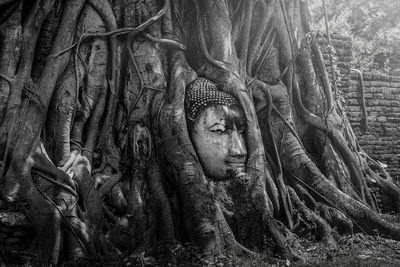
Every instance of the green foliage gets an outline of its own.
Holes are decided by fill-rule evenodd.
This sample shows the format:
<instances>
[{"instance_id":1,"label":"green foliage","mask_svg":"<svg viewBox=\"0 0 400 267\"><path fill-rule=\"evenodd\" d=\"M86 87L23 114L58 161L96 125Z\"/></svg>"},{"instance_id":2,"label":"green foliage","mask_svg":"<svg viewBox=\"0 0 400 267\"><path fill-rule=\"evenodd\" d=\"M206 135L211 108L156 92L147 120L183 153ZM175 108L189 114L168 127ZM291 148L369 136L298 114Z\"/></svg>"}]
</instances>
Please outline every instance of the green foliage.
<instances>
[{"instance_id":1,"label":"green foliage","mask_svg":"<svg viewBox=\"0 0 400 267\"><path fill-rule=\"evenodd\" d=\"M354 0L350 1L344 0L326 0L327 13L329 24L330 32L345 36L351 36L353 40L353 54L354 58L353 62L357 68L361 68L367 70L378 68L382 71L382 67L389 63L391 55L400 50L400 1L392 0ZM323 0L313 0L309 3L311 13L313 18L314 29L325 32L325 28ZM386 62L377 66L373 59L384 55ZM390 70L386 68L386 73Z\"/></svg>"}]
</instances>

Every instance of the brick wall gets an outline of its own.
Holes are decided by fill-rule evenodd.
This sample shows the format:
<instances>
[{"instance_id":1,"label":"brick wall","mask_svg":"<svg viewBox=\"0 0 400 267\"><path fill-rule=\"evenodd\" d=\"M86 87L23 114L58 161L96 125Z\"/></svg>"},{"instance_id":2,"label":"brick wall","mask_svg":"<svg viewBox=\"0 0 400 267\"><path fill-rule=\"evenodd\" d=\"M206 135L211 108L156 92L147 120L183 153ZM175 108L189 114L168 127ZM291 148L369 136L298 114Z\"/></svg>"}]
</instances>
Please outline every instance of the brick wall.
<instances>
[{"instance_id":1,"label":"brick wall","mask_svg":"<svg viewBox=\"0 0 400 267\"><path fill-rule=\"evenodd\" d=\"M370 155L374 158L388 165L388 171L395 176L399 170L400 140L400 77L388 76L371 73L364 73L364 83L365 87L364 94L367 116L368 128L366 132L362 134L361 127L361 102L358 78L356 74L352 73L348 82L341 89L345 97L345 108L349 119L358 138L361 147Z\"/></svg>"},{"instance_id":2,"label":"brick wall","mask_svg":"<svg viewBox=\"0 0 400 267\"><path fill-rule=\"evenodd\" d=\"M352 52L351 39L349 38L333 36L332 43L336 51L336 56L335 60L338 72L338 89L344 100L344 107L351 124L362 148L373 158L388 165L388 170L391 175L397 177L400 175L400 76L388 76L375 73L363 73L365 90L364 90L368 127L366 132L362 132L361 127L361 95L359 87L359 80L357 74L349 71ZM325 50L325 57L328 66L330 64Z\"/></svg>"}]
</instances>

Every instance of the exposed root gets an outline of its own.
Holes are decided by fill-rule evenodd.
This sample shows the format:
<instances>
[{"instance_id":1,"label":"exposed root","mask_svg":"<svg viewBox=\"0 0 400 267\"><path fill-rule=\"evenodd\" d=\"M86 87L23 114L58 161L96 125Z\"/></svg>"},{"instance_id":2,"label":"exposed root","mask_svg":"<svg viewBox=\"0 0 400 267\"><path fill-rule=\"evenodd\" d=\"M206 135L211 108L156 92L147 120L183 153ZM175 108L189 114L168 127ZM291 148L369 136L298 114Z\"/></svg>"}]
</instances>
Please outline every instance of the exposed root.
<instances>
[{"instance_id":1,"label":"exposed root","mask_svg":"<svg viewBox=\"0 0 400 267\"><path fill-rule=\"evenodd\" d=\"M317 210L320 216L328 222L331 227L335 229L341 234L353 234L353 225L354 227L352 220L350 219L343 213L337 209L320 203L318 203L318 205Z\"/></svg>"},{"instance_id":2,"label":"exposed root","mask_svg":"<svg viewBox=\"0 0 400 267\"><path fill-rule=\"evenodd\" d=\"M97 175L95 176L96 182L95 187L98 191L98 194L101 196L99 197L103 197L108 193L109 193L112 188L117 184L120 182L123 177L121 173L117 173L119 174L111 175ZM96 185L100 185L100 189L99 187L98 190ZM98 176L102 176L101 178ZM102 180L104 181L99 181Z\"/></svg>"},{"instance_id":3,"label":"exposed root","mask_svg":"<svg viewBox=\"0 0 400 267\"><path fill-rule=\"evenodd\" d=\"M296 259L289 245L294 233L311 234L334 248L333 232L350 233L354 230L372 234L384 234L400 240L400 227L390 217L375 213L376 202L367 186L375 184L392 198L396 210L400 211L400 190L382 167L361 151L347 121L335 106L335 100L321 53L311 34L305 1L264 0L138 1L75 0L65 1L56 7L63 10L59 23L55 39L50 42L51 52L36 53L37 39L50 12L57 12L54 0L40 2L13 6L10 23L0 25L0 31L11 25L17 28L4 39L19 53L0 59L0 146L5 152L0 162L1 198L0 206L18 207L27 217L35 230L37 249L44 264L58 264L61 255L75 259L88 255L95 257L124 250L130 253L141 253L157 243L172 244L176 239L194 241L206 258L211 258L220 253L232 253L236 255L254 255L251 249L265 247L265 239L272 239L274 251L289 259ZM218 183L205 176L201 163L189 137L185 115L185 88L198 77L193 68L198 69L199 75L211 80L239 101L246 119L245 135L248 154L245 172L239 177ZM125 16L135 17L139 12L137 27L118 28L119 24L132 25ZM18 243L14 232L6 242L12 246ZM84 28L81 33L76 27L86 23L97 29ZM41 143L40 136L46 136L47 153ZM20 16L29 11L22 29ZM190 67L186 60L186 55L192 59ZM44 55L35 61L35 53ZM71 60L71 48L76 50ZM128 8L123 4L136 5Z\"/></svg>"},{"instance_id":4,"label":"exposed root","mask_svg":"<svg viewBox=\"0 0 400 267\"><path fill-rule=\"evenodd\" d=\"M328 223L321 217L311 210L307 208L305 204L300 200L293 188L289 187L288 189L290 196L294 202L295 205L300 212L304 219L308 223L316 223L316 229L307 229L309 230L317 232L313 234L327 245L331 247L335 247L336 243L332 235L332 230Z\"/></svg>"},{"instance_id":5,"label":"exposed root","mask_svg":"<svg viewBox=\"0 0 400 267\"><path fill-rule=\"evenodd\" d=\"M61 163L61 166L59 166L60 170L61 170L66 173L67 173L69 169L70 169L72 165L75 161L76 158L79 153L79 151L78 150L74 150L70 153L70 157L65 163Z\"/></svg>"},{"instance_id":6,"label":"exposed root","mask_svg":"<svg viewBox=\"0 0 400 267\"><path fill-rule=\"evenodd\" d=\"M289 173L293 177L315 193L324 201L343 212L347 216L352 219L355 226L360 230L372 235L376 234L375 228L385 234L390 234L395 239L400 239L400 228L398 225L387 222L378 214L365 205L359 202L342 192L331 183L327 181L323 175L315 165L308 157L296 142L294 139L289 138L284 141L282 156L282 159L285 163L284 167ZM296 176L293 172L297 172Z\"/></svg>"}]
</instances>

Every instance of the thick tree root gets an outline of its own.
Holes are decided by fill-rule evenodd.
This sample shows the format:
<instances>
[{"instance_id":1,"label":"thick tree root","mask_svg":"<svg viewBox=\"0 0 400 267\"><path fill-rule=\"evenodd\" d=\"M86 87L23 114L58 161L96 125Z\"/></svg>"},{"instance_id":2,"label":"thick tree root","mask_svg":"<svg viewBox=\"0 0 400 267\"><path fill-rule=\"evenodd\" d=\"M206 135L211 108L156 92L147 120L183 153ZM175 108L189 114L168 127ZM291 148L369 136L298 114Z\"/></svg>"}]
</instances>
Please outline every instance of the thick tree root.
<instances>
[{"instance_id":1,"label":"thick tree root","mask_svg":"<svg viewBox=\"0 0 400 267\"><path fill-rule=\"evenodd\" d=\"M297 177L298 181L302 183L315 193L324 201L338 209L352 219L357 229L373 235L376 234L376 230L381 233L387 235L396 240L400 239L400 228L398 225L390 223L385 220L378 214L365 205L345 194L332 184L333 183L328 182L324 176L304 152L298 142L297 139L289 135L284 137L283 144L282 159L285 163L284 168L289 172L292 177Z\"/></svg>"},{"instance_id":2,"label":"thick tree root","mask_svg":"<svg viewBox=\"0 0 400 267\"><path fill-rule=\"evenodd\" d=\"M141 253L158 244L168 247L176 241L194 241L205 257L212 260L217 254L254 255L252 249L265 247L265 240L273 239L271 246L275 252L289 259L295 258L284 233L312 234L328 245L334 247L334 228L340 233L352 233L353 229L371 234L381 233L400 240L400 226L374 211L377 205L368 187L373 183L393 199L394 209L400 211L400 190L379 164L363 154L347 121L335 107L335 101L321 53L310 33L309 18L304 1L262 0L235 1L215 0L188 1L166 0L131 1L85 0L56 1L52 0L17 3L1 2L7 11L0 15L0 20L8 16L6 23L0 22L0 32L3 36L0 54L0 209L6 206L26 215L26 220L15 219L18 228L10 230L0 215L0 244L18 246L21 240L29 240L23 228L35 228L34 245L43 264L58 264L61 258L77 259L87 256L96 257L110 253ZM185 115L185 89L199 74L212 81L239 101L246 119L246 142L248 154L245 174L232 180L215 182L206 176L188 134ZM71 58L71 49L75 47L75 53Z\"/></svg>"},{"instance_id":3,"label":"thick tree root","mask_svg":"<svg viewBox=\"0 0 400 267\"><path fill-rule=\"evenodd\" d=\"M299 210L301 215L305 217L302 218L308 223L315 223L316 229L308 229L316 232L312 235L315 235L320 240L330 247L335 247L336 243L332 235L332 229L326 221L320 216L308 208L306 206L299 198L293 188L288 187L288 191L295 205Z\"/></svg>"}]
</instances>

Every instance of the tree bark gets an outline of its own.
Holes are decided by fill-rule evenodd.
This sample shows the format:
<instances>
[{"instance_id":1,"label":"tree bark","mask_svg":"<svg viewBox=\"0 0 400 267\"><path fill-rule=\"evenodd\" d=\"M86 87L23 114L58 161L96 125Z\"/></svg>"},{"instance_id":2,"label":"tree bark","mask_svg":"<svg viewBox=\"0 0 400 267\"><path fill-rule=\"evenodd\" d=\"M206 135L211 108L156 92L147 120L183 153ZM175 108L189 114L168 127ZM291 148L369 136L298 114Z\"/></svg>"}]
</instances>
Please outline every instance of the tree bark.
<instances>
[{"instance_id":1,"label":"tree bark","mask_svg":"<svg viewBox=\"0 0 400 267\"><path fill-rule=\"evenodd\" d=\"M75 0L67 1L37 0L31 3L27 1L0 1L0 8L5 11L0 18L0 244L32 243L33 251L42 264L54 264L82 258L147 252L160 246L171 254L177 242L194 244L210 261L218 254L252 254L266 248L291 260L296 258L284 236L288 231L303 236L309 232L334 247L336 228L339 233L360 231L373 235L378 233L400 240L400 227L390 216L380 214L377 198L371 190L371 180L394 204L383 209L399 211L400 190L384 169L361 150L347 119L337 108L321 52L310 30L310 21L306 1L272 0L231 1L215 0L147 0L143 1ZM185 90L198 77L206 78L237 100L244 114L246 147L248 151L244 174L221 182L206 176L200 159L190 137L185 110ZM14 226L29 230L30 234L6 235ZM266 241L273 239L273 245L265 248Z\"/></svg>"}]
</instances>

